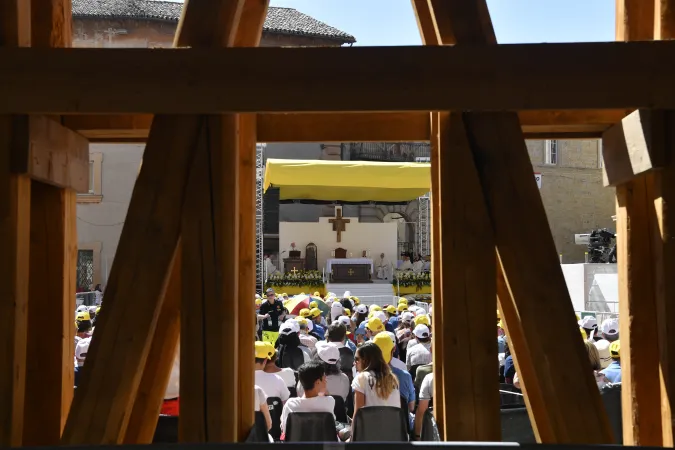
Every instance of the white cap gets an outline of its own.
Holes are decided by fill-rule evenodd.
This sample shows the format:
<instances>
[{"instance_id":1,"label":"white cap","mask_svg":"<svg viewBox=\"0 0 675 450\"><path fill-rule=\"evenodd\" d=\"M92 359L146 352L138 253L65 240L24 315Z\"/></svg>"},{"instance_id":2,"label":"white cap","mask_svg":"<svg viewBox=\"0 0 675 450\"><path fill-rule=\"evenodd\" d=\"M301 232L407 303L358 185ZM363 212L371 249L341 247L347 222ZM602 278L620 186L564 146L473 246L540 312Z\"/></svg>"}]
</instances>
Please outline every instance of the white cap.
<instances>
[{"instance_id":1,"label":"white cap","mask_svg":"<svg viewBox=\"0 0 675 450\"><path fill-rule=\"evenodd\" d=\"M344 309L343 305L339 302L333 302L331 306L331 309L335 309L338 310L343 311Z\"/></svg>"},{"instance_id":2,"label":"white cap","mask_svg":"<svg viewBox=\"0 0 675 450\"><path fill-rule=\"evenodd\" d=\"M385 332L390 338L395 345L396 343L396 337L394 333L392 332Z\"/></svg>"},{"instance_id":3,"label":"white cap","mask_svg":"<svg viewBox=\"0 0 675 450\"><path fill-rule=\"evenodd\" d=\"M340 323L349 329L349 328L351 325L351 320L349 317L345 316L341 316L337 318L336 322Z\"/></svg>"},{"instance_id":4,"label":"white cap","mask_svg":"<svg viewBox=\"0 0 675 450\"><path fill-rule=\"evenodd\" d=\"M290 319L292 320L288 320L282 324L280 328L279 333L283 335L289 335L292 333L298 333L300 330L299 324L294 320Z\"/></svg>"},{"instance_id":5,"label":"white cap","mask_svg":"<svg viewBox=\"0 0 675 450\"><path fill-rule=\"evenodd\" d=\"M412 312L406 311L401 314L401 320L404 321L411 321L414 319L414 315Z\"/></svg>"},{"instance_id":6,"label":"white cap","mask_svg":"<svg viewBox=\"0 0 675 450\"><path fill-rule=\"evenodd\" d=\"M355 311L360 314L364 314L368 313L368 309L366 305L362 304L361 304L356 307Z\"/></svg>"},{"instance_id":7,"label":"white cap","mask_svg":"<svg viewBox=\"0 0 675 450\"><path fill-rule=\"evenodd\" d=\"M370 305L368 312L372 312L379 306L377 305L374 304Z\"/></svg>"},{"instance_id":8,"label":"white cap","mask_svg":"<svg viewBox=\"0 0 675 450\"><path fill-rule=\"evenodd\" d=\"M578 325L583 328L588 329L598 328L597 327L597 321L595 317L591 316L586 316L584 317L578 321Z\"/></svg>"},{"instance_id":9,"label":"white cap","mask_svg":"<svg viewBox=\"0 0 675 450\"><path fill-rule=\"evenodd\" d=\"M602 333L609 336L616 336L619 332L619 326L618 319L614 318L608 318L603 321L600 328Z\"/></svg>"},{"instance_id":10,"label":"white cap","mask_svg":"<svg viewBox=\"0 0 675 450\"><path fill-rule=\"evenodd\" d=\"M608 367L611 364L612 360L611 354L609 348L610 342L604 339L595 342L594 343L598 351L600 362L601 368L604 369Z\"/></svg>"},{"instance_id":11,"label":"white cap","mask_svg":"<svg viewBox=\"0 0 675 450\"><path fill-rule=\"evenodd\" d=\"M255 295L256 300L257 299L262 299L261 295L257 293Z\"/></svg>"},{"instance_id":12,"label":"white cap","mask_svg":"<svg viewBox=\"0 0 675 450\"><path fill-rule=\"evenodd\" d=\"M333 302L333 298L332 297L331 298L327 298L323 301L329 306L332 306Z\"/></svg>"},{"instance_id":13,"label":"white cap","mask_svg":"<svg viewBox=\"0 0 675 450\"><path fill-rule=\"evenodd\" d=\"M377 318L381 320L383 323L387 322L387 319L385 313L382 311L374 311L372 315L373 318Z\"/></svg>"},{"instance_id":14,"label":"white cap","mask_svg":"<svg viewBox=\"0 0 675 450\"><path fill-rule=\"evenodd\" d=\"M84 338L78 341L75 351L75 356L78 362L78 366L83 366L87 355L91 340L90 336L89 338Z\"/></svg>"},{"instance_id":15,"label":"white cap","mask_svg":"<svg viewBox=\"0 0 675 450\"><path fill-rule=\"evenodd\" d=\"M343 298L348 298L352 296L350 291L345 291L344 295L343 293Z\"/></svg>"},{"instance_id":16,"label":"white cap","mask_svg":"<svg viewBox=\"0 0 675 450\"><path fill-rule=\"evenodd\" d=\"M421 338L428 338L430 337L430 333L429 329L426 325L422 324L419 324L414 328L413 333L416 337Z\"/></svg>"},{"instance_id":17,"label":"white cap","mask_svg":"<svg viewBox=\"0 0 675 450\"><path fill-rule=\"evenodd\" d=\"M319 346L317 342L316 348L318 357L324 362L330 364L337 364L340 357L339 350L336 345L332 343L328 343L320 345Z\"/></svg>"}]
</instances>

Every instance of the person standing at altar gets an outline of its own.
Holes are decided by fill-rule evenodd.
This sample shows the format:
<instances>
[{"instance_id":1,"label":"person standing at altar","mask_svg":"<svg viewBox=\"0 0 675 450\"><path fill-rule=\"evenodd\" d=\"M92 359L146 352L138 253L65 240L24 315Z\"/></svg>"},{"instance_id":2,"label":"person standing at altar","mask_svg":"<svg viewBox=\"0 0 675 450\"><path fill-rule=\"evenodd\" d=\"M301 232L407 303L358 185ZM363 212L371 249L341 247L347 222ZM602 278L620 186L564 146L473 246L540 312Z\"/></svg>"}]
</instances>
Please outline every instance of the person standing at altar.
<instances>
[{"instance_id":1,"label":"person standing at altar","mask_svg":"<svg viewBox=\"0 0 675 450\"><path fill-rule=\"evenodd\" d=\"M422 272L424 264L423 260L418 256L417 256L414 263L413 262L412 268L413 272L418 274Z\"/></svg>"},{"instance_id":2,"label":"person standing at altar","mask_svg":"<svg viewBox=\"0 0 675 450\"><path fill-rule=\"evenodd\" d=\"M409 271L413 270L413 265L410 260L409 256L405 255L404 255L401 263L398 268L398 270L405 271Z\"/></svg>"},{"instance_id":3,"label":"person standing at altar","mask_svg":"<svg viewBox=\"0 0 675 450\"><path fill-rule=\"evenodd\" d=\"M385 254L381 253L379 257L374 260L373 262L377 278L386 280L390 279L391 275L391 271L392 263L387 259L385 259Z\"/></svg>"}]
</instances>

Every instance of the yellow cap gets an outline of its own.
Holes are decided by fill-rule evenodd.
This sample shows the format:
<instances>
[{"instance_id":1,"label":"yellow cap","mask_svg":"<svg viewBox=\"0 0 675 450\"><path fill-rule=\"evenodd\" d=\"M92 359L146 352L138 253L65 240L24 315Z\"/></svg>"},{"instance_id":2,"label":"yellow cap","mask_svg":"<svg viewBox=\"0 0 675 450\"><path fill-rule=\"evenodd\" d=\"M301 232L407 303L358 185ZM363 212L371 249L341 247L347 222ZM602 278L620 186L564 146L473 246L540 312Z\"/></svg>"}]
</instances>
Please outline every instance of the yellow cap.
<instances>
[{"instance_id":1,"label":"yellow cap","mask_svg":"<svg viewBox=\"0 0 675 450\"><path fill-rule=\"evenodd\" d=\"M382 322L379 318L370 318L367 322L366 328L370 330L372 332L376 334L386 330Z\"/></svg>"},{"instance_id":2,"label":"yellow cap","mask_svg":"<svg viewBox=\"0 0 675 450\"><path fill-rule=\"evenodd\" d=\"M101 309L101 306L99 306L101 305L97 306L96 310L96 314L100 314L99 313Z\"/></svg>"},{"instance_id":3,"label":"yellow cap","mask_svg":"<svg viewBox=\"0 0 675 450\"><path fill-rule=\"evenodd\" d=\"M320 293L317 291L315 292L314 292L313 296L317 297L321 297Z\"/></svg>"},{"instance_id":4,"label":"yellow cap","mask_svg":"<svg viewBox=\"0 0 675 450\"><path fill-rule=\"evenodd\" d=\"M310 307L311 308L316 308L318 307L318 303L316 301L312 301L312 303L311 301L309 305Z\"/></svg>"},{"instance_id":5,"label":"yellow cap","mask_svg":"<svg viewBox=\"0 0 675 450\"><path fill-rule=\"evenodd\" d=\"M302 326L308 326L309 322L306 318L302 317L296 317L295 319L298 324Z\"/></svg>"},{"instance_id":6,"label":"yellow cap","mask_svg":"<svg viewBox=\"0 0 675 450\"><path fill-rule=\"evenodd\" d=\"M609 347L611 357L614 359L620 359L620 342L621 341L617 340L611 343Z\"/></svg>"},{"instance_id":7,"label":"yellow cap","mask_svg":"<svg viewBox=\"0 0 675 450\"><path fill-rule=\"evenodd\" d=\"M92 320L88 311L82 311L77 314L76 321L87 321Z\"/></svg>"},{"instance_id":8,"label":"yellow cap","mask_svg":"<svg viewBox=\"0 0 675 450\"><path fill-rule=\"evenodd\" d=\"M370 312L378 311L382 311L382 308L378 305L372 305L370 309L372 311Z\"/></svg>"},{"instance_id":9,"label":"yellow cap","mask_svg":"<svg viewBox=\"0 0 675 450\"><path fill-rule=\"evenodd\" d=\"M352 297L352 299L355 305L359 305L360 303L360 299L357 297Z\"/></svg>"},{"instance_id":10,"label":"yellow cap","mask_svg":"<svg viewBox=\"0 0 675 450\"><path fill-rule=\"evenodd\" d=\"M350 309L346 308L344 310L344 314L348 316L351 316L351 312Z\"/></svg>"},{"instance_id":11,"label":"yellow cap","mask_svg":"<svg viewBox=\"0 0 675 450\"><path fill-rule=\"evenodd\" d=\"M580 316L578 315L580 314L576 314L575 313L577 322L581 320Z\"/></svg>"},{"instance_id":12,"label":"yellow cap","mask_svg":"<svg viewBox=\"0 0 675 450\"><path fill-rule=\"evenodd\" d=\"M404 297L400 297L398 303L400 304L398 305L403 304L407 305L408 303L407 299Z\"/></svg>"},{"instance_id":13,"label":"yellow cap","mask_svg":"<svg viewBox=\"0 0 675 450\"><path fill-rule=\"evenodd\" d=\"M408 309L406 304L400 303L397 308L398 311L400 312L407 311L407 309Z\"/></svg>"},{"instance_id":14,"label":"yellow cap","mask_svg":"<svg viewBox=\"0 0 675 450\"><path fill-rule=\"evenodd\" d=\"M255 305L259 306L260 305L262 304L262 300L258 298L256 298L255 301Z\"/></svg>"},{"instance_id":15,"label":"yellow cap","mask_svg":"<svg viewBox=\"0 0 675 450\"><path fill-rule=\"evenodd\" d=\"M498 329L499 328L503 328L502 323L502 322L500 319L497 324Z\"/></svg>"},{"instance_id":16,"label":"yellow cap","mask_svg":"<svg viewBox=\"0 0 675 450\"><path fill-rule=\"evenodd\" d=\"M392 305L388 305L385 309L387 313L394 314L396 313L397 309L396 307Z\"/></svg>"},{"instance_id":17,"label":"yellow cap","mask_svg":"<svg viewBox=\"0 0 675 450\"><path fill-rule=\"evenodd\" d=\"M311 316L311 312L310 309L306 308L304 308L300 310L300 314L298 314L302 317L309 317Z\"/></svg>"},{"instance_id":18,"label":"yellow cap","mask_svg":"<svg viewBox=\"0 0 675 450\"><path fill-rule=\"evenodd\" d=\"M395 345L390 336L386 333L379 333L374 337L372 341L379 347L382 353L385 363L389 364L392 358L392 351Z\"/></svg>"},{"instance_id":19,"label":"yellow cap","mask_svg":"<svg viewBox=\"0 0 675 450\"><path fill-rule=\"evenodd\" d=\"M275 348L273 347L271 343L267 342L259 341L255 341L255 358L261 358L269 359L273 356L275 352Z\"/></svg>"},{"instance_id":20,"label":"yellow cap","mask_svg":"<svg viewBox=\"0 0 675 450\"><path fill-rule=\"evenodd\" d=\"M320 316L321 315L321 311L317 308L316 307L312 309L311 308L310 314L312 318L316 318Z\"/></svg>"},{"instance_id":21,"label":"yellow cap","mask_svg":"<svg viewBox=\"0 0 675 450\"><path fill-rule=\"evenodd\" d=\"M422 324L428 326L430 325L430 321L428 315L424 314L419 314L421 315L416 316L414 320L415 327L416 326Z\"/></svg>"},{"instance_id":22,"label":"yellow cap","mask_svg":"<svg viewBox=\"0 0 675 450\"><path fill-rule=\"evenodd\" d=\"M281 296L284 297L288 297L288 294L286 293L282 293Z\"/></svg>"},{"instance_id":23,"label":"yellow cap","mask_svg":"<svg viewBox=\"0 0 675 450\"><path fill-rule=\"evenodd\" d=\"M580 329L581 334L584 341L587 339L587 335L584 329L580 327L579 329Z\"/></svg>"},{"instance_id":24,"label":"yellow cap","mask_svg":"<svg viewBox=\"0 0 675 450\"><path fill-rule=\"evenodd\" d=\"M501 319L500 312L497 308L497 319L499 320Z\"/></svg>"}]
</instances>

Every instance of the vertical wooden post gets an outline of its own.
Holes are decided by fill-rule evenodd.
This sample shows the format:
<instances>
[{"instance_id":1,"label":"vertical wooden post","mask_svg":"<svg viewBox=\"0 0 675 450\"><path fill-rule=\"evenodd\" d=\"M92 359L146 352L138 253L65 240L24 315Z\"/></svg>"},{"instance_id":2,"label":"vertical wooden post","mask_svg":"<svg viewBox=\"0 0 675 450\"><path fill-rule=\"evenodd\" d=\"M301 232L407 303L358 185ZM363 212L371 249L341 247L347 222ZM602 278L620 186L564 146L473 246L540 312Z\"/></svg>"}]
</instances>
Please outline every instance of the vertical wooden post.
<instances>
[{"instance_id":1,"label":"vertical wooden post","mask_svg":"<svg viewBox=\"0 0 675 450\"><path fill-rule=\"evenodd\" d=\"M443 365L442 378L434 383L442 382L445 407L444 425L446 441L499 441L501 436L498 381L493 372L497 358L496 329L496 264L492 229L462 118L460 113L440 114L439 126L440 140L439 169L443 175L440 180L441 252L444 256L441 271L442 280L443 354L437 354L436 363ZM464 370L453 370L453 366L462 366Z\"/></svg>"},{"instance_id":2,"label":"vertical wooden post","mask_svg":"<svg viewBox=\"0 0 675 450\"><path fill-rule=\"evenodd\" d=\"M182 226L183 258L182 262L183 300L181 311L181 395L180 438L182 442L236 442L238 433L239 391L237 364L238 359L239 315L238 287L239 279L239 202L230 200L238 198L239 120L237 115L203 117L199 144L196 149L196 159L190 179Z\"/></svg>"},{"instance_id":3,"label":"vertical wooden post","mask_svg":"<svg viewBox=\"0 0 675 450\"><path fill-rule=\"evenodd\" d=\"M675 406L675 285L672 275L675 271L675 235L674 224L675 218L673 208L675 204L675 111L666 111L665 118L667 168L650 174L652 181L647 186L650 204L653 208L649 216L650 220L655 281L655 295L660 357L662 445L666 447L673 447L675 443L674 434L673 410ZM655 0L654 40L675 39L675 0Z\"/></svg>"},{"instance_id":4,"label":"vertical wooden post","mask_svg":"<svg viewBox=\"0 0 675 450\"><path fill-rule=\"evenodd\" d=\"M649 216L653 208L648 186L654 183L653 173L646 173L616 187L617 215L617 248L618 260L622 381L623 439L624 445L662 446L661 411L661 396L659 378L659 349L654 343L658 341L654 278L654 265L650 221ZM653 40L655 2L646 2L638 0L616 0L616 39L620 41Z\"/></svg>"},{"instance_id":5,"label":"vertical wooden post","mask_svg":"<svg viewBox=\"0 0 675 450\"><path fill-rule=\"evenodd\" d=\"M178 347L180 328L180 313L182 289L181 284L181 245L179 242L175 253L170 276L164 294L164 299L152 340L148 358L146 362L130 416L124 439L124 444L151 444L153 439L167 386L175 360Z\"/></svg>"},{"instance_id":6,"label":"vertical wooden post","mask_svg":"<svg viewBox=\"0 0 675 450\"><path fill-rule=\"evenodd\" d=\"M30 279L28 328L30 332L27 339L28 355L41 355L27 360L26 384L31 388L26 390L23 445L38 446L58 445L72 401L74 390L74 333L73 317L75 306L77 254L76 193L73 189L63 189L33 181L31 194L30 259ZM70 47L72 38L72 13L70 0L52 0L34 5L31 12L32 47Z\"/></svg>"},{"instance_id":7,"label":"vertical wooden post","mask_svg":"<svg viewBox=\"0 0 675 450\"><path fill-rule=\"evenodd\" d=\"M13 175L10 170L10 159L13 146L12 138L14 130L12 116L0 116L0 343L0 367L4 368L0 373L0 447L18 446L22 444L26 353L29 262L30 194L30 179L25 175ZM0 3L0 46L21 47L30 46L30 0L7 0Z\"/></svg>"},{"instance_id":8,"label":"vertical wooden post","mask_svg":"<svg viewBox=\"0 0 675 450\"><path fill-rule=\"evenodd\" d=\"M432 350L436 357L436 362L433 367L434 379L438 381L434 382L434 391L433 395L435 400L434 413L441 435L445 440L445 399L443 377L446 364L441 356L443 352L444 334L444 321L443 294L441 270L443 259L442 253L441 214L441 206L442 196L440 188L441 173L440 164L441 140L440 115L449 115L449 113L431 113L431 201L432 205L431 218L432 272L433 320L432 345ZM448 132L447 128L443 132Z\"/></svg>"},{"instance_id":9,"label":"vertical wooden post","mask_svg":"<svg viewBox=\"0 0 675 450\"><path fill-rule=\"evenodd\" d=\"M255 310L251 306L255 294L256 276L256 185L256 114L240 114L239 119L240 123L239 146L239 206L238 210L240 235L239 240L239 267L238 294L235 298L239 303L239 334L237 363L236 367L239 373L240 410L238 436L240 442L244 441L254 423L254 356L255 327L256 323Z\"/></svg>"}]
</instances>

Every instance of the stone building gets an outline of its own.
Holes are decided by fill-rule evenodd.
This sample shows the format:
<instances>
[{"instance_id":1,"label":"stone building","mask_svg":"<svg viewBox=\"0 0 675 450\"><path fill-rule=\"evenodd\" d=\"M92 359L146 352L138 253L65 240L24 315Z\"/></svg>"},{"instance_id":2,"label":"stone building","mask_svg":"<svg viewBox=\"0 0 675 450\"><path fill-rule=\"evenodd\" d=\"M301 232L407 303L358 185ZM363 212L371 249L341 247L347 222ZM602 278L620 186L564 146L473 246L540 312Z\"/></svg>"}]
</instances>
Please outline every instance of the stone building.
<instances>
[{"instance_id":1,"label":"stone building","mask_svg":"<svg viewBox=\"0 0 675 450\"><path fill-rule=\"evenodd\" d=\"M90 144L90 172L91 176L89 194L78 196L77 221L79 254L77 284L79 290L88 290L92 284L105 283L114 257L145 146L138 144ZM77 47L134 47L143 48L171 47L182 8L182 3L147 0L72 0L73 10L73 45ZM263 29L261 46L335 46L350 45L355 42L354 37L294 9L270 7ZM279 145L278 153L302 153L302 145ZM110 67L110 71L129 70L123 67ZM309 146L321 153L320 146ZM277 145L269 145L270 153Z\"/></svg>"}]
</instances>

